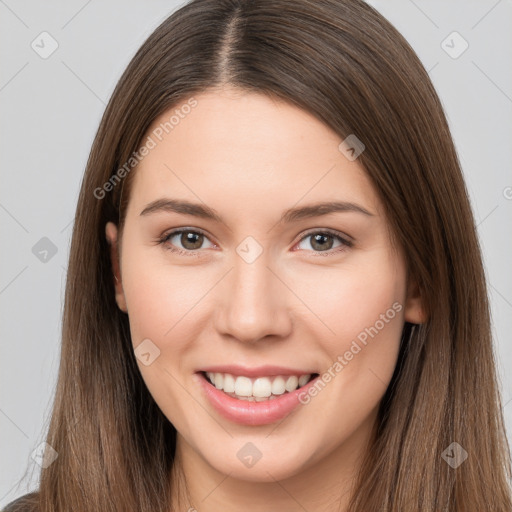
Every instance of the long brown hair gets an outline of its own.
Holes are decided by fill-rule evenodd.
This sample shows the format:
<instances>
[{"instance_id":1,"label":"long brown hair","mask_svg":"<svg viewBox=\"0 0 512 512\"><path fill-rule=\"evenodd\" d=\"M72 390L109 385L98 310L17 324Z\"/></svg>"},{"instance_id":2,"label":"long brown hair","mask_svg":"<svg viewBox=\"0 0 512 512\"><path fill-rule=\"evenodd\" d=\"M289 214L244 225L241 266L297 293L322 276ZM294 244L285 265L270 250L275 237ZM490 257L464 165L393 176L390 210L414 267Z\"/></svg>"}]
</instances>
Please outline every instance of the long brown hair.
<instances>
[{"instance_id":1,"label":"long brown hair","mask_svg":"<svg viewBox=\"0 0 512 512\"><path fill-rule=\"evenodd\" d=\"M116 307L109 250L103 231L108 220L122 225L135 167L118 184L111 179L139 148L152 121L169 108L187 102L194 94L228 85L290 102L314 115L343 138L354 133L366 146L359 158L384 205L394 238L405 253L408 275L417 280L429 318L423 325L405 324L397 367L381 404L374 443L363 463L350 505L352 512L457 511L512 511L510 492L510 452L505 434L494 360L486 284L475 226L460 166L441 104L426 71L404 37L374 9L360 0L195 0L181 7L160 25L138 51L121 78L106 109L93 144L81 188L73 230L64 306L61 360L56 394L47 441L60 455L42 474L36 500L40 511L132 511L153 512L173 509L170 500L176 431L158 407L143 382L134 357L127 316ZM451 467L441 455L455 441L469 456L458 468Z\"/></svg>"}]
</instances>

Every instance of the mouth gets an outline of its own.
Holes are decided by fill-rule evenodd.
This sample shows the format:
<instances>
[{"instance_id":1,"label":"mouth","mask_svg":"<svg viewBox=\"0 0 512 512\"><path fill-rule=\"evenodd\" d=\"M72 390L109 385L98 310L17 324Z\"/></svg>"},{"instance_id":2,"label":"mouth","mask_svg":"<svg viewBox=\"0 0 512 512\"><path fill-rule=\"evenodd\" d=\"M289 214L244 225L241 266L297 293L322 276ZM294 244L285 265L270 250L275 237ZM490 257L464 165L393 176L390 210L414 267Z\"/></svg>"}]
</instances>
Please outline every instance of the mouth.
<instances>
[{"instance_id":1,"label":"mouth","mask_svg":"<svg viewBox=\"0 0 512 512\"><path fill-rule=\"evenodd\" d=\"M230 422L248 426L265 425L283 420L301 404L304 405L303 396L308 396L309 388L316 385L321 375L303 367L301 369L282 366L264 365L251 367L232 364L225 364L199 368L194 374L194 379L198 384L202 394L214 411Z\"/></svg>"},{"instance_id":2,"label":"mouth","mask_svg":"<svg viewBox=\"0 0 512 512\"><path fill-rule=\"evenodd\" d=\"M285 395L301 389L319 375L318 373L289 375L282 375L251 377L218 372L207 372L201 371L200 374L207 382L218 390L223 392L232 398L252 402L261 402L273 400Z\"/></svg>"},{"instance_id":3,"label":"mouth","mask_svg":"<svg viewBox=\"0 0 512 512\"><path fill-rule=\"evenodd\" d=\"M290 374L287 369L285 373L268 369L261 372L255 369L248 371L237 369L237 373L250 373L252 376L216 371L198 371L194 375L204 396L216 412L229 421L240 425L255 426L271 424L282 420L301 404L301 395L308 393L308 388L315 385L319 377L319 373L310 373Z\"/></svg>"}]
</instances>

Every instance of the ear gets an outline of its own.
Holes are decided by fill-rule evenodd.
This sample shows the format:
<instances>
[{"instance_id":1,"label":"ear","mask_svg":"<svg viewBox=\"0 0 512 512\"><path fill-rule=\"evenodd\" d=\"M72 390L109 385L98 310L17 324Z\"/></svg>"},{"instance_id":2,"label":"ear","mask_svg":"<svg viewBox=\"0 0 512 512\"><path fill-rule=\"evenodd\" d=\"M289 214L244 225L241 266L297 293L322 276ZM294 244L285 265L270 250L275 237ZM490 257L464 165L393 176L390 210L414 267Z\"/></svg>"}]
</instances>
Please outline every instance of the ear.
<instances>
[{"instance_id":1,"label":"ear","mask_svg":"<svg viewBox=\"0 0 512 512\"><path fill-rule=\"evenodd\" d=\"M118 240L118 230L116 225L112 222L107 222L105 229L106 237L110 247L110 255L113 274L113 278L115 293L115 298L118 306L123 312L127 313L127 306L122 284L119 261Z\"/></svg>"},{"instance_id":2,"label":"ear","mask_svg":"<svg viewBox=\"0 0 512 512\"><path fill-rule=\"evenodd\" d=\"M419 287L416 280L411 278L408 283L407 290L407 294L405 306L404 319L407 322L414 324L421 324L427 322L427 315Z\"/></svg>"}]
</instances>

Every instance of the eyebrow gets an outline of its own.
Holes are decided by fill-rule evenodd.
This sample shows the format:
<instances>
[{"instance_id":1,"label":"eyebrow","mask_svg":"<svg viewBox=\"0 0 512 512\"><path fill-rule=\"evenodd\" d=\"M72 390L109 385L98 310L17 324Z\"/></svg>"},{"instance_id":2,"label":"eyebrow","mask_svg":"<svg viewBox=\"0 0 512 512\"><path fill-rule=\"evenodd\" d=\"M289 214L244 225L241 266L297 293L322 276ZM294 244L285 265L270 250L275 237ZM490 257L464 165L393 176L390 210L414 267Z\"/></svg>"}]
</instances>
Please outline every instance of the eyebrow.
<instances>
[{"instance_id":1,"label":"eyebrow","mask_svg":"<svg viewBox=\"0 0 512 512\"><path fill-rule=\"evenodd\" d=\"M337 201L331 201L298 207L290 208L283 213L278 223L291 223L302 219L316 217L338 212L354 212L363 214L367 216L373 216L375 215L363 207L353 202ZM204 204L194 203L184 200L166 198L162 198L151 202L141 211L140 216L144 216L159 212L169 212L190 215L216 221L221 223L225 223L221 216L213 209Z\"/></svg>"}]
</instances>

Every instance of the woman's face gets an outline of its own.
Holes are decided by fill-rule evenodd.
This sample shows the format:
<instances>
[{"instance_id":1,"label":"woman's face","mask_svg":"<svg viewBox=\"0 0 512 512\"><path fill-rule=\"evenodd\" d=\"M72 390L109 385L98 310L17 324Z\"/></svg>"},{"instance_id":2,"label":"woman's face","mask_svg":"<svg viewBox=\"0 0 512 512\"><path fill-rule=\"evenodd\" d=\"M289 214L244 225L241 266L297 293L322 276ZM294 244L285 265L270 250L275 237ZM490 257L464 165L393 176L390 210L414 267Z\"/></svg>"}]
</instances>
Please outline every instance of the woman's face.
<instances>
[{"instance_id":1,"label":"woman's face","mask_svg":"<svg viewBox=\"0 0 512 512\"><path fill-rule=\"evenodd\" d=\"M194 108L174 107L155 121L144 139L150 149L135 171L120 248L120 267L116 295L119 307L128 313L132 339L140 371L153 398L178 432L178 448L188 461L244 480L271 481L293 476L324 461L354 464L375 423L377 408L395 368L404 320L417 323L422 319L419 300L407 284L403 255L392 247L382 206L358 159L338 148L342 139L315 118L292 105L252 93L238 93L227 89L196 95ZM180 113L166 133L162 126L177 109ZM110 240L116 241L116 226L110 222L105 229ZM117 258L114 243L111 257Z\"/></svg>"}]
</instances>

